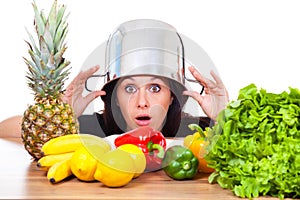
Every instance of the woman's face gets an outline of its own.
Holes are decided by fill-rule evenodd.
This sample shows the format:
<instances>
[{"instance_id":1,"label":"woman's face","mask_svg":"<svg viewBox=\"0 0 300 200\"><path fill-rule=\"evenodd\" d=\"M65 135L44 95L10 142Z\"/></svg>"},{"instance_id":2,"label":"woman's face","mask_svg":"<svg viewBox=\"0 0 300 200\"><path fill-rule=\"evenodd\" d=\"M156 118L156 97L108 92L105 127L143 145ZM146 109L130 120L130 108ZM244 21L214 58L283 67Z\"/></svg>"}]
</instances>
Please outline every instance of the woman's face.
<instances>
[{"instance_id":1,"label":"woman's face","mask_svg":"<svg viewBox=\"0 0 300 200\"><path fill-rule=\"evenodd\" d=\"M149 126L157 130L161 130L163 126L170 104L171 105L173 98L167 82L164 79L152 76L135 76L133 77L125 78L121 80L117 87L117 103L127 124L127 131L136 128L143 126Z\"/></svg>"}]
</instances>

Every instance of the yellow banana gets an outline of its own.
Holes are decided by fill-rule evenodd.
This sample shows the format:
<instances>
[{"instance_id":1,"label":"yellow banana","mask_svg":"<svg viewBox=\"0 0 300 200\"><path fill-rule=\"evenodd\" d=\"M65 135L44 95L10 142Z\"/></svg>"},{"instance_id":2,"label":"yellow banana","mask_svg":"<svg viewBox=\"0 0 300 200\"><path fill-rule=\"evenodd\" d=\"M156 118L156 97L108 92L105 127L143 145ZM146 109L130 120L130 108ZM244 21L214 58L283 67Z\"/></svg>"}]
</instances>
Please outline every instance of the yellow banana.
<instances>
[{"instance_id":1,"label":"yellow banana","mask_svg":"<svg viewBox=\"0 0 300 200\"><path fill-rule=\"evenodd\" d=\"M44 170L46 169L46 170L53 165L58 162L63 160L70 159L71 159L71 158L74 153L75 152L71 152L67 153L59 154L47 155L42 157L38 160L37 165L40 168Z\"/></svg>"},{"instance_id":2,"label":"yellow banana","mask_svg":"<svg viewBox=\"0 0 300 200\"><path fill-rule=\"evenodd\" d=\"M42 150L42 155L60 154L69 152L73 152L80 147L84 145L85 146L94 146L92 145L100 146L107 150L110 150L111 148L110 144L104 139L94 135L88 134L68 134L70 135L65 135L61 136L51 139L45 143L42 147L41 152Z\"/></svg>"},{"instance_id":3,"label":"yellow banana","mask_svg":"<svg viewBox=\"0 0 300 200\"><path fill-rule=\"evenodd\" d=\"M70 165L70 159L67 159L60 161L56 163L50 167L47 173L47 179L52 183L57 183L72 175L72 173Z\"/></svg>"}]
</instances>

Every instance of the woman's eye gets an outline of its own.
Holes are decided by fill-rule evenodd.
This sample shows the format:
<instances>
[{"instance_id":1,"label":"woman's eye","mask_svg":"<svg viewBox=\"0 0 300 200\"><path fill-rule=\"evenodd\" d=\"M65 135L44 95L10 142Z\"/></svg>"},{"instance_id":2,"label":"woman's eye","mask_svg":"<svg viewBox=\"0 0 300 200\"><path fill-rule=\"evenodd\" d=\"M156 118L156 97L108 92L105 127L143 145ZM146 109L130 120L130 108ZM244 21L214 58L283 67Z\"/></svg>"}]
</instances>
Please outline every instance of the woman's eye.
<instances>
[{"instance_id":1,"label":"woman's eye","mask_svg":"<svg viewBox=\"0 0 300 200\"><path fill-rule=\"evenodd\" d=\"M136 87L132 86L133 85L129 85L125 87L125 91L128 93L133 93L137 91Z\"/></svg>"},{"instance_id":2,"label":"woman's eye","mask_svg":"<svg viewBox=\"0 0 300 200\"><path fill-rule=\"evenodd\" d=\"M150 91L154 93L158 93L161 89L162 88L158 85L151 85L149 89Z\"/></svg>"}]
</instances>

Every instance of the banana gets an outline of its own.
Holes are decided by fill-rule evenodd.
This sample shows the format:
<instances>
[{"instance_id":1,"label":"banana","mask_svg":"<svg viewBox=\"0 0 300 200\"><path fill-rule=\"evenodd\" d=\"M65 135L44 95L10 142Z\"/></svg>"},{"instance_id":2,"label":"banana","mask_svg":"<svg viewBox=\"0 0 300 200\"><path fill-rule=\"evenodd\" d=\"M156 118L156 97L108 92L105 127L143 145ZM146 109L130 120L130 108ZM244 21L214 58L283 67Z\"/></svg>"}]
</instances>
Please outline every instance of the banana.
<instances>
[{"instance_id":1,"label":"banana","mask_svg":"<svg viewBox=\"0 0 300 200\"><path fill-rule=\"evenodd\" d=\"M46 169L46 170L50 168L51 166L60 161L68 159L72 159L71 158L74 153L75 152L71 152L67 153L59 154L47 155L42 157L38 160L37 165L40 168L44 170Z\"/></svg>"},{"instance_id":2,"label":"banana","mask_svg":"<svg viewBox=\"0 0 300 200\"><path fill-rule=\"evenodd\" d=\"M80 147L84 145L85 146L94 146L92 145L100 146L107 150L111 150L111 145L104 139L94 135L88 134L71 134L67 135L61 136L51 139L44 144L41 149L42 155L62 154L64 153L73 152Z\"/></svg>"},{"instance_id":3,"label":"banana","mask_svg":"<svg viewBox=\"0 0 300 200\"><path fill-rule=\"evenodd\" d=\"M70 165L70 159L66 159L61 161L55 163L55 164L50 167L47 173L47 178L52 184L57 183L72 175L72 173Z\"/></svg>"}]
</instances>

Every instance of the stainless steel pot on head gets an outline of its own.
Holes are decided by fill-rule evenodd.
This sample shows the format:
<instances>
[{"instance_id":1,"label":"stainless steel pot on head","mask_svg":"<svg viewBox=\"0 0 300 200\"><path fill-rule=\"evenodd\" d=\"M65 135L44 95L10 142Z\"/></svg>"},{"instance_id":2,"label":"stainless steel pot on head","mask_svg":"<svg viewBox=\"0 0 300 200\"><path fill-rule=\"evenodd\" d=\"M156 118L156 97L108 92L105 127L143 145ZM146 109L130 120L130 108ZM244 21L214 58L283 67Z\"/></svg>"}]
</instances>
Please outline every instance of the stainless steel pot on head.
<instances>
[{"instance_id":1,"label":"stainless steel pot on head","mask_svg":"<svg viewBox=\"0 0 300 200\"><path fill-rule=\"evenodd\" d=\"M188 80L185 75L184 45L180 36L174 27L162 21L150 19L138 19L136 20L128 21L118 26L114 32L110 35L106 45L105 66L105 74L95 76L105 76L103 90L110 83L122 77L144 75L151 75L164 77L176 82L184 91L186 88L185 81L196 81L194 80Z\"/></svg>"}]
</instances>

